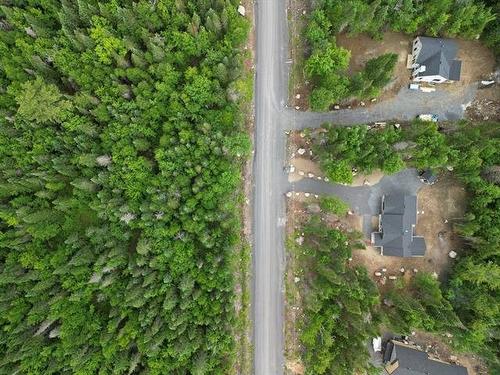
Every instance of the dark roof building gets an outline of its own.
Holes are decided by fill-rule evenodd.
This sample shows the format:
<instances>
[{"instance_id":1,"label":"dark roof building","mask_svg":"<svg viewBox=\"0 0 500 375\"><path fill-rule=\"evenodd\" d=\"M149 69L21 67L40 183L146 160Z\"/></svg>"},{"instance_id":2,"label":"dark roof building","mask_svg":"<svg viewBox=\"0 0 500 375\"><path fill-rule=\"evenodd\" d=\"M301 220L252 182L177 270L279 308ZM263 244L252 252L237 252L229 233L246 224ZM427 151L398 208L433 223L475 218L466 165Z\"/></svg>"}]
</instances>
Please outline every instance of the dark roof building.
<instances>
[{"instance_id":1,"label":"dark roof building","mask_svg":"<svg viewBox=\"0 0 500 375\"><path fill-rule=\"evenodd\" d=\"M391 340L386 347L384 355L385 370L391 375L468 375L468 371L465 367L444 362L436 359L430 358L428 354L412 346L393 340Z\"/></svg>"},{"instance_id":2,"label":"dark roof building","mask_svg":"<svg viewBox=\"0 0 500 375\"><path fill-rule=\"evenodd\" d=\"M429 168L425 170L420 174L420 180L425 183L431 185L432 185L437 182L437 175L432 171L433 170Z\"/></svg>"},{"instance_id":3,"label":"dark roof building","mask_svg":"<svg viewBox=\"0 0 500 375\"><path fill-rule=\"evenodd\" d=\"M372 233L372 242L375 247L380 247L382 255L391 256L409 257L416 256L424 256L426 249L425 238L414 235L414 229L417 219L417 200L416 196L412 196L400 194L382 196L382 212L379 219L379 231Z\"/></svg>"},{"instance_id":4,"label":"dark roof building","mask_svg":"<svg viewBox=\"0 0 500 375\"><path fill-rule=\"evenodd\" d=\"M412 45L412 57L413 79L415 81L434 82L438 83L448 81L459 81L461 72L461 60L456 59L458 48L456 41L449 39L425 37L416 37Z\"/></svg>"}]
</instances>

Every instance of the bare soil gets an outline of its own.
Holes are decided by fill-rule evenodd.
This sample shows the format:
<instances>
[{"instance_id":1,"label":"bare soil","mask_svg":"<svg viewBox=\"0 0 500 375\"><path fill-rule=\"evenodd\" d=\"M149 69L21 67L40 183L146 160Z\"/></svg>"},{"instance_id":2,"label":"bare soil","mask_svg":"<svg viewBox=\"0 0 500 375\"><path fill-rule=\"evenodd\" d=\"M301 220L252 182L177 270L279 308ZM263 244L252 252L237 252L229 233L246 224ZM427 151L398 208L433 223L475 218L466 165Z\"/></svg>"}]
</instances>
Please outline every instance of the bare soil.
<instances>
[{"instance_id":1,"label":"bare soil","mask_svg":"<svg viewBox=\"0 0 500 375\"><path fill-rule=\"evenodd\" d=\"M466 113L466 117L475 121L500 121L500 84L496 84L491 87L478 90L475 99L467 109Z\"/></svg>"},{"instance_id":2,"label":"bare soil","mask_svg":"<svg viewBox=\"0 0 500 375\"><path fill-rule=\"evenodd\" d=\"M353 264L365 266L372 278L382 290L384 286L395 281L389 280L388 276L394 276L408 280L417 272L426 272L437 275L441 281L445 281L453 261L448 255L451 250L457 252L459 257L462 243L461 239L453 230L453 223L460 221L463 217L466 209L467 196L464 186L449 174L445 174L432 186L425 186L418 192L418 217L415 233L424 237L427 245L426 253L424 257L405 258L380 255L380 251L376 249L366 239L367 249L353 252ZM372 222L372 230L377 229L378 221L376 216ZM376 271L380 272L384 267L386 270L381 277L374 276ZM400 272L403 267L405 272Z\"/></svg>"},{"instance_id":3,"label":"bare soil","mask_svg":"<svg viewBox=\"0 0 500 375\"><path fill-rule=\"evenodd\" d=\"M385 32L382 40L376 40L365 34L361 34L350 38L348 34L344 33L337 35L337 45L341 46L351 51L351 58L349 68L349 74L351 75L362 70L368 60L379 56L386 53L395 53L399 56L395 67L393 76L394 78L384 89L377 101L388 99L392 97L398 92L401 87L407 86L410 82L410 73L406 66L407 56L410 51L410 44L413 38L402 33Z\"/></svg>"}]
</instances>

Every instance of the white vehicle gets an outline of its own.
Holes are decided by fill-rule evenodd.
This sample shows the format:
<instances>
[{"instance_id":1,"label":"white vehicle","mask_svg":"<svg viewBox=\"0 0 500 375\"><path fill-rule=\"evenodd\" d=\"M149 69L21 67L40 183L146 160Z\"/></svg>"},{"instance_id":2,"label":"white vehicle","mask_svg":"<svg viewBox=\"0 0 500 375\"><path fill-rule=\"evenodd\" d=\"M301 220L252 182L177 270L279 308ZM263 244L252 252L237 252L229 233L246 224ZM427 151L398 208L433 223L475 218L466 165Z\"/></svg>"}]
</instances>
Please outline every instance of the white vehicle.
<instances>
[{"instance_id":1,"label":"white vehicle","mask_svg":"<svg viewBox=\"0 0 500 375\"><path fill-rule=\"evenodd\" d=\"M438 122L438 116L435 114L421 114L417 116L418 119L422 121L437 122Z\"/></svg>"}]
</instances>

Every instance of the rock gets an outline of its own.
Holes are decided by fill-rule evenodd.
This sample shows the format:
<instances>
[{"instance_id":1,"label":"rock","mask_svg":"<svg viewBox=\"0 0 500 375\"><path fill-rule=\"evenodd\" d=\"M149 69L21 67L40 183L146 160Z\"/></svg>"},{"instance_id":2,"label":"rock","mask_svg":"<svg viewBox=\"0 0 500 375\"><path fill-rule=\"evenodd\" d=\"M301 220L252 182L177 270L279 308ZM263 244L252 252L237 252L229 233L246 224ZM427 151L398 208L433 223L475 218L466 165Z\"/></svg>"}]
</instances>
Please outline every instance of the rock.
<instances>
[{"instance_id":1,"label":"rock","mask_svg":"<svg viewBox=\"0 0 500 375\"><path fill-rule=\"evenodd\" d=\"M435 272L433 272L432 275L433 278L437 279L438 278L438 274Z\"/></svg>"},{"instance_id":2,"label":"rock","mask_svg":"<svg viewBox=\"0 0 500 375\"><path fill-rule=\"evenodd\" d=\"M307 174L308 178L314 178L314 174L310 172Z\"/></svg>"},{"instance_id":3,"label":"rock","mask_svg":"<svg viewBox=\"0 0 500 375\"><path fill-rule=\"evenodd\" d=\"M294 282L297 283L301 280L300 279L299 277L294 277Z\"/></svg>"},{"instance_id":4,"label":"rock","mask_svg":"<svg viewBox=\"0 0 500 375\"><path fill-rule=\"evenodd\" d=\"M382 276L382 273L378 271L377 270L374 274L375 276L380 277Z\"/></svg>"},{"instance_id":5,"label":"rock","mask_svg":"<svg viewBox=\"0 0 500 375\"><path fill-rule=\"evenodd\" d=\"M30 27L25 28L25 30L26 34L33 38L36 38L37 36L36 32Z\"/></svg>"},{"instance_id":6,"label":"rock","mask_svg":"<svg viewBox=\"0 0 500 375\"><path fill-rule=\"evenodd\" d=\"M450 361L455 362L458 360L457 356L453 355L449 355L451 356L449 357Z\"/></svg>"},{"instance_id":7,"label":"rock","mask_svg":"<svg viewBox=\"0 0 500 375\"><path fill-rule=\"evenodd\" d=\"M446 332L445 335L447 338L452 338L453 336L454 335L448 332Z\"/></svg>"},{"instance_id":8,"label":"rock","mask_svg":"<svg viewBox=\"0 0 500 375\"><path fill-rule=\"evenodd\" d=\"M398 278L396 276L392 275L391 274L388 278L390 279L388 280L395 280Z\"/></svg>"},{"instance_id":9,"label":"rock","mask_svg":"<svg viewBox=\"0 0 500 375\"><path fill-rule=\"evenodd\" d=\"M457 257L457 253L455 251L451 250L448 254L449 257L453 259L455 259Z\"/></svg>"},{"instance_id":10,"label":"rock","mask_svg":"<svg viewBox=\"0 0 500 375\"><path fill-rule=\"evenodd\" d=\"M413 271L414 273L418 273L418 269L417 268L413 268Z\"/></svg>"},{"instance_id":11,"label":"rock","mask_svg":"<svg viewBox=\"0 0 500 375\"><path fill-rule=\"evenodd\" d=\"M301 176L305 176L305 172L300 170L299 169L298 174Z\"/></svg>"},{"instance_id":12,"label":"rock","mask_svg":"<svg viewBox=\"0 0 500 375\"><path fill-rule=\"evenodd\" d=\"M291 196L292 198L293 193L292 192L288 192L287 191L286 196L290 198Z\"/></svg>"},{"instance_id":13,"label":"rock","mask_svg":"<svg viewBox=\"0 0 500 375\"><path fill-rule=\"evenodd\" d=\"M295 242L299 245L302 245L304 241L304 237L302 236L298 236L300 237L296 238Z\"/></svg>"},{"instance_id":14,"label":"rock","mask_svg":"<svg viewBox=\"0 0 500 375\"><path fill-rule=\"evenodd\" d=\"M453 171L454 170L453 166L448 166L446 167L448 171Z\"/></svg>"},{"instance_id":15,"label":"rock","mask_svg":"<svg viewBox=\"0 0 500 375\"><path fill-rule=\"evenodd\" d=\"M296 192L295 195L298 196L300 195L300 192Z\"/></svg>"},{"instance_id":16,"label":"rock","mask_svg":"<svg viewBox=\"0 0 500 375\"><path fill-rule=\"evenodd\" d=\"M377 98L373 98L369 101L373 102L377 101Z\"/></svg>"},{"instance_id":17,"label":"rock","mask_svg":"<svg viewBox=\"0 0 500 375\"><path fill-rule=\"evenodd\" d=\"M302 138L306 137L305 136L305 133L302 132L298 135Z\"/></svg>"},{"instance_id":18,"label":"rock","mask_svg":"<svg viewBox=\"0 0 500 375\"><path fill-rule=\"evenodd\" d=\"M324 177L324 180L325 182L329 182L329 178L328 177Z\"/></svg>"},{"instance_id":19,"label":"rock","mask_svg":"<svg viewBox=\"0 0 500 375\"><path fill-rule=\"evenodd\" d=\"M335 105L333 108L335 109L333 110L339 110L340 108L340 106L339 105Z\"/></svg>"},{"instance_id":20,"label":"rock","mask_svg":"<svg viewBox=\"0 0 500 375\"><path fill-rule=\"evenodd\" d=\"M322 180L322 177L320 176L315 177L319 180Z\"/></svg>"},{"instance_id":21,"label":"rock","mask_svg":"<svg viewBox=\"0 0 500 375\"><path fill-rule=\"evenodd\" d=\"M385 285L387 280L387 279L384 275L379 281L381 285Z\"/></svg>"},{"instance_id":22,"label":"rock","mask_svg":"<svg viewBox=\"0 0 500 375\"><path fill-rule=\"evenodd\" d=\"M361 101L360 104L360 106L365 106L365 102Z\"/></svg>"},{"instance_id":23,"label":"rock","mask_svg":"<svg viewBox=\"0 0 500 375\"><path fill-rule=\"evenodd\" d=\"M238 9L238 13L243 16L245 16L246 12L245 7L243 5L239 5L237 11Z\"/></svg>"},{"instance_id":24,"label":"rock","mask_svg":"<svg viewBox=\"0 0 500 375\"><path fill-rule=\"evenodd\" d=\"M299 94L298 93L295 97L296 99L300 99L301 95Z\"/></svg>"},{"instance_id":25,"label":"rock","mask_svg":"<svg viewBox=\"0 0 500 375\"><path fill-rule=\"evenodd\" d=\"M405 273L405 269L406 268L402 267L400 268L400 272L404 274Z\"/></svg>"},{"instance_id":26,"label":"rock","mask_svg":"<svg viewBox=\"0 0 500 375\"><path fill-rule=\"evenodd\" d=\"M351 105L348 105L347 108L350 109L352 108Z\"/></svg>"},{"instance_id":27,"label":"rock","mask_svg":"<svg viewBox=\"0 0 500 375\"><path fill-rule=\"evenodd\" d=\"M304 15L307 13L306 10L303 10L302 13Z\"/></svg>"},{"instance_id":28,"label":"rock","mask_svg":"<svg viewBox=\"0 0 500 375\"><path fill-rule=\"evenodd\" d=\"M111 156L105 155L101 155L96 158L96 163L100 166L105 167L110 165L112 161Z\"/></svg>"},{"instance_id":29,"label":"rock","mask_svg":"<svg viewBox=\"0 0 500 375\"><path fill-rule=\"evenodd\" d=\"M318 194L314 194L315 199L316 198L319 198L319 195Z\"/></svg>"},{"instance_id":30,"label":"rock","mask_svg":"<svg viewBox=\"0 0 500 375\"><path fill-rule=\"evenodd\" d=\"M389 307L393 307L394 306L394 302L393 304L392 300L385 298L383 300L383 304Z\"/></svg>"},{"instance_id":31,"label":"rock","mask_svg":"<svg viewBox=\"0 0 500 375\"><path fill-rule=\"evenodd\" d=\"M363 185L368 186L370 186L370 184L368 180L366 178L365 180L364 178Z\"/></svg>"},{"instance_id":32,"label":"rock","mask_svg":"<svg viewBox=\"0 0 500 375\"><path fill-rule=\"evenodd\" d=\"M300 109L300 106L295 106L295 109L298 110Z\"/></svg>"},{"instance_id":33,"label":"rock","mask_svg":"<svg viewBox=\"0 0 500 375\"><path fill-rule=\"evenodd\" d=\"M310 195L311 194L307 192L305 193L304 194L305 197L309 197Z\"/></svg>"},{"instance_id":34,"label":"rock","mask_svg":"<svg viewBox=\"0 0 500 375\"><path fill-rule=\"evenodd\" d=\"M307 211L310 213L320 213L321 211L321 209L319 205L320 204L314 203L307 205Z\"/></svg>"},{"instance_id":35,"label":"rock","mask_svg":"<svg viewBox=\"0 0 500 375\"><path fill-rule=\"evenodd\" d=\"M386 268L382 268L381 271L382 272L384 273L388 271L387 270Z\"/></svg>"},{"instance_id":36,"label":"rock","mask_svg":"<svg viewBox=\"0 0 500 375\"><path fill-rule=\"evenodd\" d=\"M289 167L289 171L290 173L294 173L295 171L295 166L291 165Z\"/></svg>"},{"instance_id":37,"label":"rock","mask_svg":"<svg viewBox=\"0 0 500 375\"><path fill-rule=\"evenodd\" d=\"M300 155L304 155L306 151L304 148L299 148L297 151L298 154Z\"/></svg>"}]
</instances>

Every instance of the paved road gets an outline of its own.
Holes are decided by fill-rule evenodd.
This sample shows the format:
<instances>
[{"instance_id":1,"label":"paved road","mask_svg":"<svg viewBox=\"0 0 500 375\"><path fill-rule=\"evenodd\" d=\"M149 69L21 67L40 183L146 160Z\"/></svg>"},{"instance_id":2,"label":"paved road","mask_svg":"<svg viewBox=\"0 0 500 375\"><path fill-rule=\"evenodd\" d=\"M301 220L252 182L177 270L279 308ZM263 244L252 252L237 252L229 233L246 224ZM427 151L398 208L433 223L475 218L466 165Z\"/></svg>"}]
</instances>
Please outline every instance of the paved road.
<instances>
[{"instance_id":1,"label":"paved road","mask_svg":"<svg viewBox=\"0 0 500 375\"><path fill-rule=\"evenodd\" d=\"M253 334L254 350L254 374L259 375L278 375L283 373L283 315L284 232L285 206L283 193L287 182L283 170L285 159L285 140L283 126L284 122L283 111L287 90L287 74L285 60L287 49L287 31L286 2L282 0L257 0L255 5L257 42L256 53L255 124L254 198L254 216L253 229L254 245L253 264L254 268L253 309L254 330Z\"/></svg>"}]
</instances>

